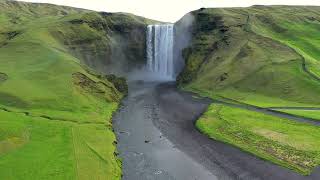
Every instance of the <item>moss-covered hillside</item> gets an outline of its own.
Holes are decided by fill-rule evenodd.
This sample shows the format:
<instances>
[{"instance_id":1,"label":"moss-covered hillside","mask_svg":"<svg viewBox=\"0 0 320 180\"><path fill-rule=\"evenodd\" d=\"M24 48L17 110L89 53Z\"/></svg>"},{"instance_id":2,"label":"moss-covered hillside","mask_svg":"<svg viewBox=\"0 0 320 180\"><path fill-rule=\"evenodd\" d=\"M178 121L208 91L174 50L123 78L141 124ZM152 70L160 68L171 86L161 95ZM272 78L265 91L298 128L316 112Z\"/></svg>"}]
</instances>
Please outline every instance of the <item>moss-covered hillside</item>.
<instances>
[{"instance_id":1,"label":"moss-covered hillside","mask_svg":"<svg viewBox=\"0 0 320 180\"><path fill-rule=\"evenodd\" d=\"M111 14L45 4L35 4L11 1L0 1L0 179L106 179L121 179L121 162L116 158L115 139L111 125L111 115L117 108L120 100L127 91L124 79L105 74L126 72L133 64L138 65L144 62L145 36L144 31L147 20L128 14Z\"/></svg>"},{"instance_id":2,"label":"moss-covered hillside","mask_svg":"<svg viewBox=\"0 0 320 180\"><path fill-rule=\"evenodd\" d=\"M266 6L255 6L247 8L210 9L201 9L192 13L195 17L192 40L190 47L184 50L183 54L186 61L186 66L178 78L180 87L218 100L228 102L223 105L213 103L205 114L197 121L196 125L199 130L213 139L225 142L257 156L305 175L310 175L320 164L320 147L319 143L320 130L319 126L305 123L320 120L320 13L320 7ZM254 106L266 112L272 109L273 113L265 113L249 108ZM313 118L299 123L294 117L306 118ZM284 114L276 111L286 112L285 116L279 116Z\"/></svg>"},{"instance_id":3,"label":"moss-covered hillside","mask_svg":"<svg viewBox=\"0 0 320 180\"><path fill-rule=\"evenodd\" d=\"M193 39L191 47L184 51L186 62L186 66L178 79L180 85L190 89L196 91L212 96L213 94L223 96L251 104L266 106L320 106L320 53L320 30L320 20L319 7L260 6L255 6L248 8L208 9L201 9L192 13L196 19L193 28Z\"/></svg>"},{"instance_id":4,"label":"moss-covered hillside","mask_svg":"<svg viewBox=\"0 0 320 180\"><path fill-rule=\"evenodd\" d=\"M97 12L86 10L46 4L35 4L11 1L1 1L0 12L0 42L1 46L6 45L8 41L12 41L17 36L29 36L29 41L39 42L44 41L53 46L58 50L62 51L66 51L83 63L93 68L102 72L108 71L118 73L124 73L134 66L138 66L144 63L145 55L145 25L153 21L129 14L121 13L113 13ZM42 34L41 39L38 37L33 37L36 34Z\"/></svg>"}]
</instances>

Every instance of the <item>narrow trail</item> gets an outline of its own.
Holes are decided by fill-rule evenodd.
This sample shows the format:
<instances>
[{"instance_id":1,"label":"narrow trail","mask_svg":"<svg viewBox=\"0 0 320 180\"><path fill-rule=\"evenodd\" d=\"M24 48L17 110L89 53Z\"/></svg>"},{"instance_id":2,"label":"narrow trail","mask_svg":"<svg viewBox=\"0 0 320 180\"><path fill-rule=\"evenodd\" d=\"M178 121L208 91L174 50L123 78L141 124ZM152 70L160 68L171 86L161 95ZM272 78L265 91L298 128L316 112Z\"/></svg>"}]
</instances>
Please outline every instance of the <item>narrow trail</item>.
<instances>
[{"instance_id":1,"label":"narrow trail","mask_svg":"<svg viewBox=\"0 0 320 180\"><path fill-rule=\"evenodd\" d=\"M100 125L104 125L107 123L103 122L80 122L76 120L69 119L57 118L46 115L33 115L33 113L25 111L14 111L6 108L0 107L0 111L4 111L5 112L19 114L27 116L33 118L41 118L45 120L48 120L54 122L54 121L61 122L65 122L79 124L87 124Z\"/></svg>"},{"instance_id":2,"label":"narrow trail","mask_svg":"<svg viewBox=\"0 0 320 180\"><path fill-rule=\"evenodd\" d=\"M195 127L195 122L206 110L208 105L212 103L211 99L203 98L195 98L193 93L182 92L176 89L175 85L163 84L157 88L157 99L159 103L160 113L160 119L153 119L154 123L160 130L176 147L187 154L196 161L200 163L212 172L219 179L234 179L255 180L259 179L264 180L320 180L320 167L314 170L314 172L309 176L303 176L287 169L269 162L263 160L230 145L226 144L210 139L205 135L201 134Z\"/></svg>"},{"instance_id":3,"label":"narrow trail","mask_svg":"<svg viewBox=\"0 0 320 180\"><path fill-rule=\"evenodd\" d=\"M250 32L263 37L269 39L273 41L275 41L289 48L301 57L302 62L301 66L304 72L310 76L308 77L310 77L315 80L319 82L320 84L320 77L315 74L309 70L307 65L307 61L303 55L299 53L297 49L278 39L275 39L271 37L257 33L251 30L247 30L245 31ZM250 15L247 11L246 14L247 18L246 23L246 27L250 27Z\"/></svg>"},{"instance_id":4,"label":"narrow trail","mask_svg":"<svg viewBox=\"0 0 320 180\"><path fill-rule=\"evenodd\" d=\"M320 108L314 107L269 107L265 108L252 105L231 99L223 97L220 97L223 99L221 100L213 100L213 103L216 103L226 105L232 107L244 109L262 113L275 116L277 117L284 118L295 121L306 123L317 126L320 126L320 120L305 117L297 115L290 114L285 112L277 111L278 110L287 110L285 109L291 110L295 109L300 110L320 110ZM226 101L223 100L224 98Z\"/></svg>"},{"instance_id":5,"label":"narrow trail","mask_svg":"<svg viewBox=\"0 0 320 180\"><path fill-rule=\"evenodd\" d=\"M320 111L320 107L267 107L267 109L280 110L298 110L313 111Z\"/></svg>"},{"instance_id":6,"label":"narrow trail","mask_svg":"<svg viewBox=\"0 0 320 180\"><path fill-rule=\"evenodd\" d=\"M195 98L193 93L182 92L177 89L174 84L168 83L162 84L137 82L129 84L129 96L123 101L121 109L114 115L113 124L118 141L117 147L119 151L119 155L123 161L123 180L195 180L213 180L217 179L222 180L310 180L320 180L320 168L316 169L310 176L303 176L290 170L266 161L230 145L210 139L205 135L199 132L194 125L196 120L205 112L212 100L205 98ZM242 106L239 108L248 108Z\"/></svg>"}]
</instances>

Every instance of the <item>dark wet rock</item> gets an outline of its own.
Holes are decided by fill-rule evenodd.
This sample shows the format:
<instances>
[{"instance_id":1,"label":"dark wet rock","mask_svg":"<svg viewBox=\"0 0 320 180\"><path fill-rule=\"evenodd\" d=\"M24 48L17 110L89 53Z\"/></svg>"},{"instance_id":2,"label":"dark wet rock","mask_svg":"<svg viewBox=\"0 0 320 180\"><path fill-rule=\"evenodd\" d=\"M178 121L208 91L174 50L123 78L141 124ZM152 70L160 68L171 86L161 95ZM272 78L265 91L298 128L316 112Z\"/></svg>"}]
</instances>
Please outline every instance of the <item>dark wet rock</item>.
<instances>
[{"instance_id":1,"label":"dark wet rock","mask_svg":"<svg viewBox=\"0 0 320 180\"><path fill-rule=\"evenodd\" d=\"M147 23L146 19L131 15L114 13L98 12L100 13L91 12L87 12L78 17L69 20L67 28L70 30L66 31L61 31L61 28L51 28L51 33L56 39L62 43L71 51L72 55L79 59L84 64L101 73L110 73L118 75L122 75L131 71L132 69L140 67L144 65L146 60L145 43L146 39L145 30ZM89 26L89 28L83 29L84 24ZM89 36L85 35L90 33L93 34ZM80 29L82 33L76 32Z\"/></svg>"},{"instance_id":2,"label":"dark wet rock","mask_svg":"<svg viewBox=\"0 0 320 180\"><path fill-rule=\"evenodd\" d=\"M228 73L225 73L221 75L219 79L221 81L223 81L227 79L228 77Z\"/></svg>"},{"instance_id":3,"label":"dark wet rock","mask_svg":"<svg viewBox=\"0 0 320 180\"><path fill-rule=\"evenodd\" d=\"M260 8L267 8L267 6L263 5L254 5L251 7Z\"/></svg>"},{"instance_id":4,"label":"dark wet rock","mask_svg":"<svg viewBox=\"0 0 320 180\"><path fill-rule=\"evenodd\" d=\"M50 120L52 120L54 119L46 115L40 115L39 117Z\"/></svg>"},{"instance_id":5,"label":"dark wet rock","mask_svg":"<svg viewBox=\"0 0 320 180\"><path fill-rule=\"evenodd\" d=\"M10 40L14 38L22 32L14 31L12 31L7 33L8 40Z\"/></svg>"},{"instance_id":6,"label":"dark wet rock","mask_svg":"<svg viewBox=\"0 0 320 180\"><path fill-rule=\"evenodd\" d=\"M213 16L209 14L201 12L200 11L196 17L196 21L198 25L196 26L194 34L195 33L202 32L206 33L223 26L223 21L221 16Z\"/></svg>"},{"instance_id":7,"label":"dark wet rock","mask_svg":"<svg viewBox=\"0 0 320 180\"><path fill-rule=\"evenodd\" d=\"M10 106L8 107L24 108L28 108L30 105L22 99L19 97L15 96L15 95L3 92L0 92L0 101L1 105Z\"/></svg>"},{"instance_id":8,"label":"dark wet rock","mask_svg":"<svg viewBox=\"0 0 320 180\"><path fill-rule=\"evenodd\" d=\"M101 81L97 82L91 79L84 74L79 72L72 74L73 82L74 86L79 88L79 90L91 95L96 96L100 98L106 99L109 102L119 102L121 98L121 93L114 87L110 84Z\"/></svg>"},{"instance_id":9,"label":"dark wet rock","mask_svg":"<svg viewBox=\"0 0 320 180\"><path fill-rule=\"evenodd\" d=\"M10 40L14 39L14 38L20 34L22 33L19 31L10 31L8 32L0 32L0 48L6 46Z\"/></svg>"},{"instance_id":10,"label":"dark wet rock","mask_svg":"<svg viewBox=\"0 0 320 180\"><path fill-rule=\"evenodd\" d=\"M222 33L224 33L226 32L230 29L228 28L230 27L224 26L220 29L218 30Z\"/></svg>"},{"instance_id":11,"label":"dark wet rock","mask_svg":"<svg viewBox=\"0 0 320 180\"><path fill-rule=\"evenodd\" d=\"M190 64L189 66L189 57L192 57L192 55L198 53L196 52L201 52L201 54L209 54L215 52L219 47L219 42L215 42L209 45L207 44L202 44L202 41L200 41L200 42L196 44L191 48L186 49L183 53L183 56L186 60L187 65L184 68L180 74L178 75L177 80L178 84L183 84L191 82L195 77L196 79L196 74L197 74L200 67L204 64L205 64L208 59L209 55L207 58L200 58L192 59L192 65Z\"/></svg>"},{"instance_id":12,"label":"dark wet rock","mask_svg":"<svg viewBox=\"0 0 320 180\"><path fill-rule=\"evenodd\" d=\"M0 71L0 84L5 81L8 80L8 75L4 73L1 73Z\"/></svg>"},{"instance_id":13,"label":"dark wet rock","mask_svg":"<svg viewBox=\"0 0 320 180\"><path fill-rule=\"evenodd\" d=\"M118 132L121 134L125 134L130 135L130 132L122 131Z\"/></svg>"},{"instance_id":14,"label":"dark wet rock","mask_svg":"<svg viewBox=\"0 0 320 180\"><path fill-rule=\"evenodd\" d=\"M73 19L69 21L71 24L83 24L85 21L81 19Z\"/></svg>"},{"instance_id":15,"label":"dark wet rock","mask_svg":"<svg viewBox=\"0 0 320 180\"><path fill-rule=\"evenodd\" d=\"M19 31L8 31L10 32L6 32L0 33L5 36L7 40L11 40L20 34L22 33Z\"/></svg>"},{"instance_id":16,"label":"dark wet rock","mask_svg":"<svg viewBox=\"0 0 320 180\"><path fill-rule=\"evenodd\" d=\"M118 77L112 74L108 75L105 76L105 77L109 82L113 83L116 89L122 93L126 95L128 92L128 85L126 79L123 77Z\"/></svg>"},{"instance_id":17,"label":"dark wet rock","mask_svg":"<svg viewBox=\"0 0 320 180\"><path fill-rule=\"evenodd\" d=\"M106 12L101 12L99 13L103 16L109 16L113 14L114 13Z\"/></svg>"},{"instance_id":18,"label":"dark wet rock","mask_svg":"<svg viewBox=\"0 0 320 180\"><path fill-rule=\"evenodd\" d=\"M279 33L283 33L287 31L288 30L284 28L277 24L275 20L271 16L261 15L257 15L257 17L256 15L257 19L266 24L269 24L270 28L272 28L275 32Z\"/></svg>"}]
</instances>

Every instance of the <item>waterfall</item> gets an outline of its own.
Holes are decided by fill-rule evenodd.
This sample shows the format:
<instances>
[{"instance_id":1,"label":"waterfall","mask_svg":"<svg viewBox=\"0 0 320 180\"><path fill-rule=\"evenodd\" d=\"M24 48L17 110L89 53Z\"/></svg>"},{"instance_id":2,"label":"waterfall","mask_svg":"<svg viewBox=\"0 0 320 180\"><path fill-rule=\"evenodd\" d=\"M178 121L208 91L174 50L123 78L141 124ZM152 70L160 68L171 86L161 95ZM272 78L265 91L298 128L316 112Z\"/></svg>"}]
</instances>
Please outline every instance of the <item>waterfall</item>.
<instances>
[{"instance_id":1,"label":"waterfall","mask_svg":"<svg viewBox=\"0 0 320 180\"><path fill-rule=\"evenodd\" d=\"M149 25L147 28L147 36L146 40L147 46L147 67L150 72L166 79L175 79L175 71L173 59L174 27L174 24L163 24L161 25Z\"/></svg>"}]
</instances>

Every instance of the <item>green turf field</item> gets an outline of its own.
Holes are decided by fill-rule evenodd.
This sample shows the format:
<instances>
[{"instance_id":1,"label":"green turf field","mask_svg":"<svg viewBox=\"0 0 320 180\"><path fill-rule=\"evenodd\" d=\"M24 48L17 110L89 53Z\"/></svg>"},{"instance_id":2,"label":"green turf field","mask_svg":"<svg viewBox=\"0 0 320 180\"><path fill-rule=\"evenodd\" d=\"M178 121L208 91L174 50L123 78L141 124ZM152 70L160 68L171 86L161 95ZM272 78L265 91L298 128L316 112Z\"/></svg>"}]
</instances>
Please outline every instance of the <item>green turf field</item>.
<instances>
[{"instance_id":1,"label":"green turf field","mask_svg":"<svg viewBox=\"0 0 320 180\"><path fill-rule=\"evenodd\" d=\"M243 150L254 154L262 158L296 171L306 175L312 172L313 168L317 167L320 163L320 144L318 140L320 137L320 127L297 122L290 120L278 118L273 116L247 110L228 107L223 105L218 105L212 104L204 115L197 121L196 125L200 130L202 132L214 139L228 143L238 147Z\"/></svg>"}]
</instances>

